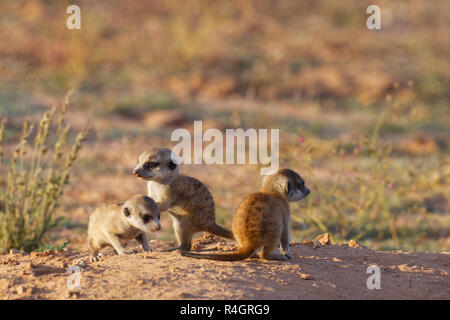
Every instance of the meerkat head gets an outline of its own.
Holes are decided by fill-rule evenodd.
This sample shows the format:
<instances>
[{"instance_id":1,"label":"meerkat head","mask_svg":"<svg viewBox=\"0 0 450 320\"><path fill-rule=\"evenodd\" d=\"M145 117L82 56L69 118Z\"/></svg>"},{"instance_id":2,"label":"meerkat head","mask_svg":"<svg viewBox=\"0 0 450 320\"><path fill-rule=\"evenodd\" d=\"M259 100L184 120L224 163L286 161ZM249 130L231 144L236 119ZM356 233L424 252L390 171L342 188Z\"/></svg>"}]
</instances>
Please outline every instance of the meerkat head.
<instances>
[{"instance_id":1,"label":"meerkat head","mask_svg":"<svg viewBox=\"0 0 450 320\"><path fill-rule=\"evenodd\" d=\"M172 150L165 148L155 148L151 150L143 152L138 158L138 164L133 171L134 176L146 181L170 182L179 174L178 167L179 163L181 162L175 154L170 151Z\"/></svg>"},{"instance_id":2,"label":"meerkat head","mask_svg":"<svg viewBox=\"0 0 450 320\"><path fill-rule=\"evenodd\" d=\"M132 226L145 232L150 232L160 230L161 227L160 222L160 211L158 205L150 197L143 195L135 195L126 201L125 203L121 204L122 210L122 215L125 220Z\"/></svg>"},{"instance_id":3,"label":"meerkat head","mask_svg":"<svg viewBox=\"0 0 450 320\"><path fill-rule=\"evenodd\" d=\"M288 201L298 201L308 196L311 192L309 188L305 186L305 183L301 176L292 170L288 169L281 169L272 175L267 175L263 182L263 190L269 192L274 192L285 196Z\"/></svg>"}]
</instances>

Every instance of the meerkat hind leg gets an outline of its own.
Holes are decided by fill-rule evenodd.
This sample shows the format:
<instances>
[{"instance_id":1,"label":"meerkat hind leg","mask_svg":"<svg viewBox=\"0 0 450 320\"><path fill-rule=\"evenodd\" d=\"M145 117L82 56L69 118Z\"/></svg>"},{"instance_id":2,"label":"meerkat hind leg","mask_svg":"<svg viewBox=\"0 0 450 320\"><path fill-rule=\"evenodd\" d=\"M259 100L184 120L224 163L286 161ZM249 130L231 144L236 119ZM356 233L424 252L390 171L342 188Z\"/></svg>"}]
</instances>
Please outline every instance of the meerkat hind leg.
<instances>
[{"instance_id":1,"label":"meerkat hind leg","mask_svg":"<svg viewBox=\"0 0 450 320\"><path fill-rule=\"evenodd\" d=\"M291 253L289 249L289 237L290 239L289 232L289 220L285 220L283 223L283 228L281 231L281 236L280 241L278 246L280 247L280 253L285 256L289 259L293 259Z\"/></svg>"},{"instance_id":2,"label":"meerkat hind leg","mask_svg":"<svg viewBox=\"0 0 450 320\"><path fill-rule=\"evenodd\" d=\"M260 256L262 259L269 260L278 260L285 261L289 259L286 256L274 251L277 245L277 242L274 242L270 244L266 244L263 248L260 254Z\"/></svg>"},{"instance_id":3,"label":"meerkat hind leg","mask_svg":"<svg viewBox=\"0 0 450 320\"><path fill-rule=\"evenodd\" d=\"M181 239L180 250L183 251L189 251L191 248L192 243L192 239L193 233L185 228L183 229L182 227L181 232Z\"/></svg>"}]
</instances>

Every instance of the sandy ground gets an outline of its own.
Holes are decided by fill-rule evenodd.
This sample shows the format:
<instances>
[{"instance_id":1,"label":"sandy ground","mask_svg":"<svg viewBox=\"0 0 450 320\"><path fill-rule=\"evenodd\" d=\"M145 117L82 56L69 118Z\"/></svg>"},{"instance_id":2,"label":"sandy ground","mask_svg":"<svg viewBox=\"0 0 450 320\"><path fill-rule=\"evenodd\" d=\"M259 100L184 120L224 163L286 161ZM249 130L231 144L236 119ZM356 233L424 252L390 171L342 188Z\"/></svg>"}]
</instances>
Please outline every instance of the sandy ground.
<instances>
[{"instance_id":1,"label":"sandy ground","mask_svg":"<svg viewBox=\"0 0 450 320\"><path fill-rule=\"evenodd\" d=\"M101 262L87 263L87 251L66 249L61 252L48 252L26 254L18 252L0 256L0 297L4 299L450 299L450 253L427 253L383 252L357 246L341 245L327 245L314 248L314 244L292 243L293 259L286 262L261 260L256 258L238 262L220 262L192 259L180 256L178 252L161 252L176 243L153 240L150 244L155 251L124 256L115 255L111 249L105 249ZM194 249L199 251L232 250L236 244L215 238L206 237L195 241ZM369 290L366 285L369 265L379 265L381 273L381 289ZM79 265L81 290L67 288L67 281L75 277L66 271L70 265Z\"/></svg>"}]
</instances>

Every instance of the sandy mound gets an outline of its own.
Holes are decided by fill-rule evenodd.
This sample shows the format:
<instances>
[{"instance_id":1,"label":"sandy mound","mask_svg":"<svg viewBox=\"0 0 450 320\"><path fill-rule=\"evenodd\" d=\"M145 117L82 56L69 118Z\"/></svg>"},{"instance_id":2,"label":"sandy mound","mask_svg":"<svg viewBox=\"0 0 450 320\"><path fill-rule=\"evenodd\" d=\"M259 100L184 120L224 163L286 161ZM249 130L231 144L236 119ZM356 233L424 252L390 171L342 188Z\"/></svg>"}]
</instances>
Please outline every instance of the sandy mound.
<instances>
[{"instance_id":1,"label":"sandy mound","mask_svg":"<svg viewBox=\"0 0 450 320\"><path fill-rule=\"evenodd\" d=\"M293 243L291 248L293 259L287 262L269 261L250 259L239 262L218 262L185 258L177 252L160 252L175 245L171 242L151 241L153 252L122 256L115 255L112 250L105 249L101 262L87 263L87 250L73 251L69 249L62 252L49 252L27 254L16 253L0 256L0 297L6 299L218 299L450 299L450 253L415 253L374 251L360 246L336 245L317 246L313 243ZM194 248L201 251L232 250L235 244L206 237L194 243ZM381 273L381 289L369 290L366 285L369 265L379 265ZM68 290L67 280L74 275L67 273L67 268L75 264L81 269L80 290Z\"/></svg>"}]
</instances>

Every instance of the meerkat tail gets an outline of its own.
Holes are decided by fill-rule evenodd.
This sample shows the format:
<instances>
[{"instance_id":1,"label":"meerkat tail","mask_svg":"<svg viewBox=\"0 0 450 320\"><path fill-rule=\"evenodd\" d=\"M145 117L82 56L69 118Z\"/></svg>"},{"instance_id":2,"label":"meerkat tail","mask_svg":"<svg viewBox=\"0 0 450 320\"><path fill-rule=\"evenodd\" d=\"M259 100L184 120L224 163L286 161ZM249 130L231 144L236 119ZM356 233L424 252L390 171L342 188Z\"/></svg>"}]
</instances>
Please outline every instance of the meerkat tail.
<instances>
[{"instance_id":1,"label":"meerkat tail","mask_svg":"<svg viewBox=\"0 0 450 320\"><path fill-rule=\"evenodd\" d=\"M243 250L243 249L236 252L232 252L220 254L199 254L191 252L184 251L180 252L181 255L187 257L199 259L204 259L220 261L238 261L243 260L251 256L255 250L252 249L246 250Z\"/></svg>"},{"instance_id":2,"label":"meerkat tail","mask_svg":"<svg viewBox=\"0 0 450 320\"><path fill-rule=\"evenodd\" d=\"M216 224L212 224L206 231L218 236L229 239L234 240L235 240L235 238L233 234L230 230L224 228Z\"/></svg>"}]
</instances>

